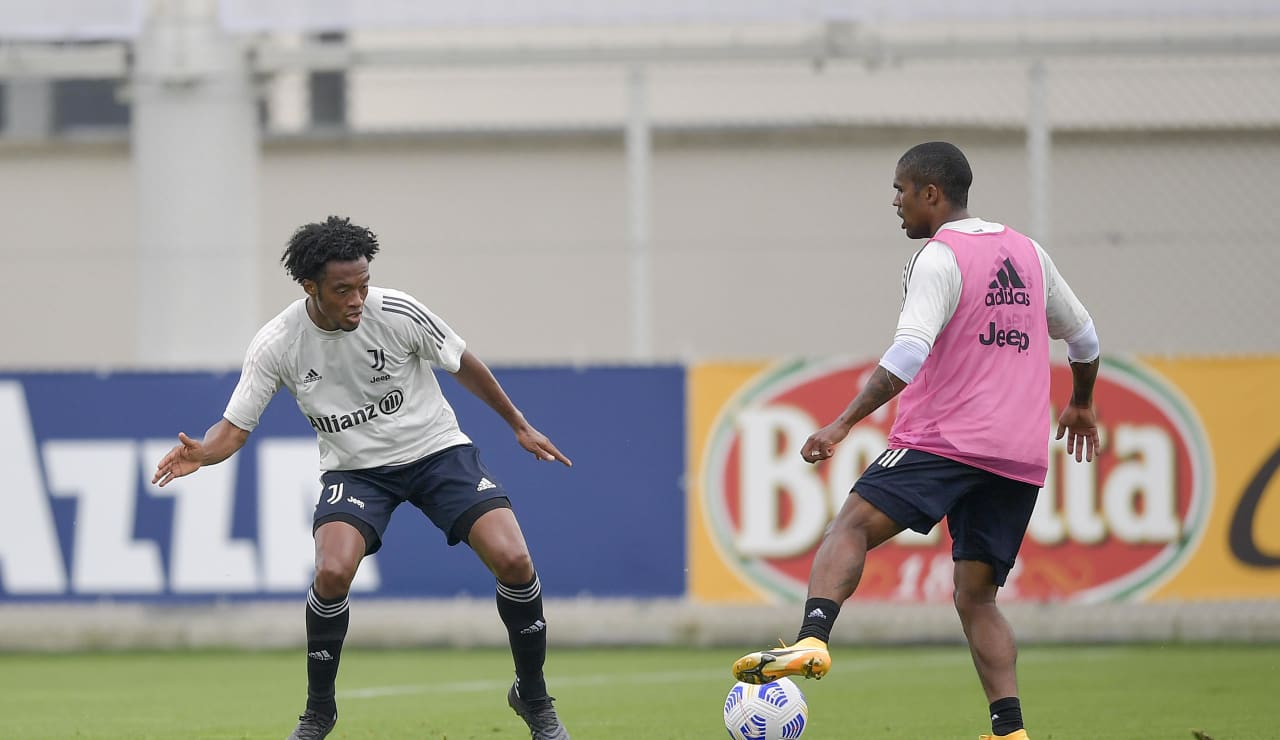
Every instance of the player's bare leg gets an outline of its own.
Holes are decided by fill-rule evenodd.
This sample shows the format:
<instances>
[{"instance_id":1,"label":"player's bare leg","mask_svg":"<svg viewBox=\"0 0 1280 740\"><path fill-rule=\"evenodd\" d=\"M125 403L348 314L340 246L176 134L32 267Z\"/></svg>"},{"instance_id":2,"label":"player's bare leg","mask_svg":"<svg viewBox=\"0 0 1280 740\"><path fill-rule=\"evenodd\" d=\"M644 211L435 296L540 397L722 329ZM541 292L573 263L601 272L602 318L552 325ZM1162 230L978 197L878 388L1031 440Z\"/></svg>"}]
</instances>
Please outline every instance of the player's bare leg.
<instances>
[{"instance_id":1,"label":"player's bare leg","mask_svg":"<svg viewBox=\"0 0 1280 740\"><path fill-rule=\"evenodd\" d=\"M306 617L308 647L307 652L308 694L306 709L288 740L320 740L328 735L336 724L337 717L335 681L343 644L349 623L348 596L351 584L366 549L366 541L360 531L346 521L329 521L319 527L315 534L315 577L308 595Z\"/></svg>"},{"instance_id":2,"label":"player's bare leg","mask_svg":"<svg viewBox=\"0 0 1280 740\"><path fill-rule=\"evenodd\" d=\"M500 582L521 583L532 579L535 573L530 553L513 511L505 507L491 510L480 516L472 526L467 537L467 543L476 553L484 564Z\"/></svg>"},{"instance_id":3,"label":"player's bare leg","mask_svg":"<svg viewBox=\"0 0 1280 740\"><path fill-rule=\"evenodd\" d=\"M855 492L849 494L834 520L828 526L817 552L811 570L808 591L809 597L823 597L841 604L852 596L860 582L868 552L899 533L903 528L874 506Z\"/></svg>"},{"instance_id":4,"label":"player's bare leg","mask_svg":"<svg viewBox=\"0 0 1280 740\"><path fill-rule=\"evenodd\" d=\"M533 740L569 740L569 735L554 709L553 698L547 694L543 669L546 653L546 628L539 580L521 530L511 508L498 508L486 512L476 520L467 536L467 542L497 579L496 596L497 609L507 629L516 672L516 681L508 692L508 705L527 723Z\"/></svg>"},{"instance_id":5,"label":"player's bare leg","mask_svg":"<svg viewBox=\"0 0 1280 740\"><path fill-rule=\"evenodd\" d=\"M735 661L732 672L737 680L754 684L764 684L788 675L820 679L830 670L831 660L827 645L831 628L841 605L854 593L862 575L867 552L901 531L902 527L856 493L851 493L824 534L811 569L804 621L796 642L779 648L750 653Z\"/></svg>"},{"instance_id":6,"label":"player's bare leg","mask_svg":"<svg viewBox=\"0 0 1280 740\"><path fill-rule=\"evenodd\" d=\"M955 563L954 580L955 586L954 601L982 687L994 714L1002 712L1009 716L1016 712L1016 721L1010 733L982 737L1001 738L1026 738L1025 730L1021 729L1021 708L1018 698L1016 671L1017 648L1013 630L995 603L998 589L993 580L994 574L991 565L982 562L961 560ZM1015 719L1011 716L993 717L993 723Z\"/></svg>"}]
</instances>

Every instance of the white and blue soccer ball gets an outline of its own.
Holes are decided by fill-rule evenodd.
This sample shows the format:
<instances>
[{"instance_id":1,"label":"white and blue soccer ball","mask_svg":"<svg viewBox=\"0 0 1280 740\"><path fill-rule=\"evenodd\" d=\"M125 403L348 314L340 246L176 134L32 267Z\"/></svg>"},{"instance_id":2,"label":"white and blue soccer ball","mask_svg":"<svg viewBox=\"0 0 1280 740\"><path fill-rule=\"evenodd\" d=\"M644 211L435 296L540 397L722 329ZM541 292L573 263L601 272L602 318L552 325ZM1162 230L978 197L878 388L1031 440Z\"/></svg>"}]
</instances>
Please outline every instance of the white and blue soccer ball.
<instances>
[{"instance_id":1,"label":"white and blue soccer ball","mask_svg":"<svg viewBox=\"0 0 1280 740\"><path fill-rule=\"evenodd\" d=\"M761 685L753 685L740 682L736 683L727 695L724 706L724 722L730 737L734 740L798 740L804 733L808 720L808 709L806 700L802 692L794 682L784 677L773 682Z\"/></svg>"}]
</instances>

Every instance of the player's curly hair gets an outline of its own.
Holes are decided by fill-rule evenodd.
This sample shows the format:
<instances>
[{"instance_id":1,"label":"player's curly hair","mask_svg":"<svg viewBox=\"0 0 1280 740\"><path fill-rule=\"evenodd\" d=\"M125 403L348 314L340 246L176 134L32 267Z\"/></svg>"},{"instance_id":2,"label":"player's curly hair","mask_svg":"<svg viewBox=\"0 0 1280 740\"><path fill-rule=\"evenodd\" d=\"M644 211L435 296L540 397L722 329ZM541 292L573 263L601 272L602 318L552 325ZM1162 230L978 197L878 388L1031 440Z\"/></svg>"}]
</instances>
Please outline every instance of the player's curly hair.
<instances>
[{"instance_id":1,"label":"player's curly hair","mask_svg":"<svg viewBox=\"0 0 1280 740\"><path fill-rule=\"evenodd\" d=\"M353 224L346 217L330 216L322 223L308 223L298 228L290 238L280 260L292 278L300 284L305 280L319 281L324 275L327 263L331 261L350 261L364 257L371 262L379 249L378 239L372 231L365 227Z\"/></svg>"},{"instance_id":2,"label":"player's curly hair","mask_svg":"<svg viewBox=\"0 0 1280 740\"><path fill-rule=\"evenodd\" d=\"M958 208L966 208L969 190L973 177L969 163L959 148L949 142L933 141L917 145L908 150L899 160L899 166L917 189L931 183L936 185L951 204Z\"/></svg>"}]
</instances>

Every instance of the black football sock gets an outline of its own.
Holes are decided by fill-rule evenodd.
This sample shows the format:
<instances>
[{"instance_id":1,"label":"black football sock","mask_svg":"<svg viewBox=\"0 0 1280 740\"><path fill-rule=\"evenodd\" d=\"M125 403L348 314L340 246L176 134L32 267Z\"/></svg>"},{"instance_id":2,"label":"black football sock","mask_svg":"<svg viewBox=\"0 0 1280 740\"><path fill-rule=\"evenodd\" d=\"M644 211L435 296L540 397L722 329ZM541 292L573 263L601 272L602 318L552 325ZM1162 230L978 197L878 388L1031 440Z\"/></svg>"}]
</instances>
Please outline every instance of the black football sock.
<instances>
[{"instance_id":1,"label":"black football sock","mask_svg":"<svg viewBox=\"0 0 1280 740\"><path fill-rule=\"evenodd\" d=\"M804 610L805 616L798 634L797 640L809 637L816 637L825 643L830 641L830 633L841 607L832 600L820 598L810 598L806 600Z\"/></svg>"},{"instance_id":2,"label":"black football sock","mask_svg":"<svg viewBox=\"0 0 1280 740\"><path fill-rule=\"evenodd\" d=\"M1005 697L990 704L990 709L993 734L998 736L1009 734L1024 728L1022 713L1019 697Z\"/></svg>"},{"instance_id":3,"label":"black football sock","mask_svg":"<svg viewBox=\"0 0 1280 740\"><path fill-rule=\"evenodd\" d=\"M349 624L348 598L344 596L336 600L327 600L316 595L314 587L308 591L306 614L308 691L307 708L330 717L336 715L335 684L341 652Z\"/></svg>"},{"instance_id":4,"label":"black football sock","mask_svg":"<svg viewBox=\"0 0 1280 740\"><path fill-rule=\"evenodd\" d=\"M527 584L509 585L498 581L496 588L496 602L499 615L507 629L515 668L518 695L526 701L538 701L548 698L543 671L547 646L546 623L544 619L540 583L536 574Z\"/></svg>"}]
</instances>

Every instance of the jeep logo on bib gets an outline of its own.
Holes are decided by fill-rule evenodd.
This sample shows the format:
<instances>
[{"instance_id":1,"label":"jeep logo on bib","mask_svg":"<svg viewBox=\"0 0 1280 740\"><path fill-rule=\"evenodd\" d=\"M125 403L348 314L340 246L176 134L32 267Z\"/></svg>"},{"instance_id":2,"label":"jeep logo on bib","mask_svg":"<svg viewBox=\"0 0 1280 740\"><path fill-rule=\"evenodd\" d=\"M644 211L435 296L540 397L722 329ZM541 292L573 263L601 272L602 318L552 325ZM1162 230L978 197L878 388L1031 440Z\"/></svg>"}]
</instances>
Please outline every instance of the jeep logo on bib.
<instances>
[{"instance_id":1,"label":"jeep logo on bib","mask_svg":"<svg viewBox=\"0 0 1280 740\"><path fill-rule=\"evenodd\" d=\"M1046 419L1046 443L1051 447L1049 472L1016 564L1001 597L1038 601L1092 601L1138 599L1172 576L1199 540L1208 519L1213 467L1202 427L1186 402L1157 376L1137 363L1104 360L1095 390L1104 450L1092 464L1074 462L1061 441L1049 441L1059 405L1070 396L1071 372L1066 364L1055 364L1051 371L1053 419ZM861 472L885 450L896 401L859 423L825 463L811 466L797 454L808 436L840 413L878 363L843 360L801 361L771 368L751 379L723 408L710 429L700 465L702 505L719 558L746 583L781 600L803 600L814 554L825 529ZM944 523L925 536L907 531L869 553L856 598L900 602L949 602L952 592L951 542Z\"/></svg>"}]
</instances>

